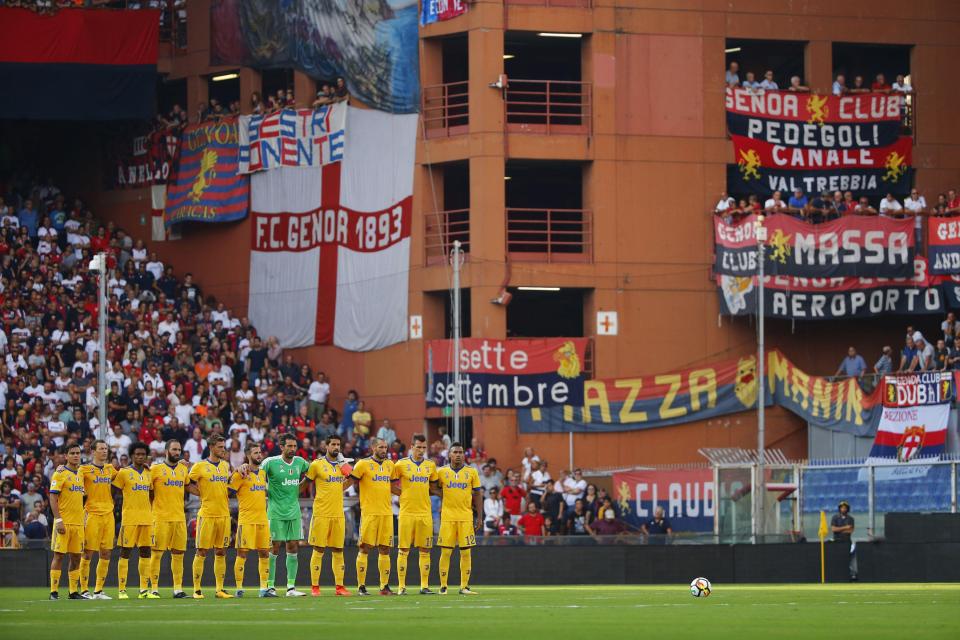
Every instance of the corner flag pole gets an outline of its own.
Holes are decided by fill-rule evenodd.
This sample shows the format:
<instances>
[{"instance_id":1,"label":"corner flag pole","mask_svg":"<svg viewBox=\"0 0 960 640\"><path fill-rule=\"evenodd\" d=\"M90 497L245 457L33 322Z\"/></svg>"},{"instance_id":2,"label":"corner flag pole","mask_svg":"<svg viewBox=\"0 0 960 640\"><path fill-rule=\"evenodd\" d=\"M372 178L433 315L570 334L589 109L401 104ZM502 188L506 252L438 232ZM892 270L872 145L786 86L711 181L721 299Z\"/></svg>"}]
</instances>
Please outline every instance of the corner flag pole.
<instances>
[{"instance_id":1,"label":"corner flag pole","mask_svg":"<svg viewBox=\"0 0 960 640\"><path fill-rule=\"evenodd\" d=\"M821 573L821 584L825 584L825 541L828 531L826 516L825 512L821 509L820 516L820 523L818 533L820 541Z\"/></svg>"}]
</instances>

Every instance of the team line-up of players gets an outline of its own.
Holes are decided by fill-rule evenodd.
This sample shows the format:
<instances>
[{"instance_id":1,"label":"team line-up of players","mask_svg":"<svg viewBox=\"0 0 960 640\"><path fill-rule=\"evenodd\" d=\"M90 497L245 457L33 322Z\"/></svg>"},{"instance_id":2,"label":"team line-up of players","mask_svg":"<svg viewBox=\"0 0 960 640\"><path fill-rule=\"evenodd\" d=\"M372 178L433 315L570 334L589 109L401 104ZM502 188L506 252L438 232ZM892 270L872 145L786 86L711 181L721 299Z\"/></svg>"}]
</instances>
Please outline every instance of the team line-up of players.
<instances>
[{"instance_id":1,"label":"team line-up of players","mask_svg":"<svg viewBox=\"0 0 960 640\"><path fill-rule=\"evenodd\" d=\"M475 532L480 528L481 494L478 472L465 465L463 446L455 442L450 449L450 465L439 468L426 457L426 438L415 434L408 458L395 462L387 458L387 443L374 438L371 456L352 465L341 454L341 439L334 435L325 440L325 454L311 463L295 454L298 441L291 435L281 438L281 455L264 458L259 444L249 439L245 447L246 463L231 470L221 435L207 440L209 457L189 467L181 460L181 444L173 439L165 444L165 459L147 468L148 446L138 442L131 447L132 465L118 470L107 462L108 444L99 440L94 444L93 463L80 465L81 448L76 445L65 447L66 464L53 473L50 492L54 521L50 583L51 599L58 599L64 556L68 558L69 599L113 599L103 592L114 543L114 490L122 494L121 525L118 538L120 549L117 572L120 599L128 599L126 588L129 557L138 549L139 599L159 598L161 555L169 550L174 598L189 598L183 589L183 562L187 538L184 492L200 496L193 567L193 599L205 598L201 588L206 556L213 550L216 598L235 597L225 590L226 552L231 537L230 494L236 494L239 510L235 540L237 555L234 567L237 597L243 597L244 570L248 553L258 554L259 597L277 597L275 582L276 560L282 548L286 550L287 597L306 596L296 588L299 544L303 537L299 495L302 484L313 481L316 489L307 543L313 548L310 564L312 595L320 595L320 573L325 552L330 551L336 596L352 595L344 586L344 493L350 485L358 489L361 509L359 546L356 564L358 595L370 595L365 586L369 552L377 548L380 595L394 595L389 585L394 527L391 495L399 495L397 593L405 596L408 559L412 548L418 548L421 595L433 594L429 587L433 533L430 494L442 497L441 522L436 544L441 547L439 566L440 595L448 593L448 573L453 547L460 547L460 595L476 594L469 588ZM89 590L90 563L97 554L94 590Z\"/></svg>"}]
</instances>

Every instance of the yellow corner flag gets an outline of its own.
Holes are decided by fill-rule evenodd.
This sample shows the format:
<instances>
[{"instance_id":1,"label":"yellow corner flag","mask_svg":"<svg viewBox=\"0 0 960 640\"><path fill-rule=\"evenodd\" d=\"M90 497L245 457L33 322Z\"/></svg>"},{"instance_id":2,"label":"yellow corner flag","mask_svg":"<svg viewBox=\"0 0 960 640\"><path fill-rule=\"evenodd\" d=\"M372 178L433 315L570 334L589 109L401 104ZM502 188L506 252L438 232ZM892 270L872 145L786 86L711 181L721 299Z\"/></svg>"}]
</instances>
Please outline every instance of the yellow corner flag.
<instances>
[{"instance_id":1,"label":"yellow corner flag","mask_svg":"<svg viewBox=\"0 0 960 640\"><path fill-rule=\"evenodd\" d=\"M820 540L821 562L821 584L825 584L825 540L829 532L825 512L821 509L820 516L820 522L818 531L818 535Z\"/></svg>"}]
</instances>

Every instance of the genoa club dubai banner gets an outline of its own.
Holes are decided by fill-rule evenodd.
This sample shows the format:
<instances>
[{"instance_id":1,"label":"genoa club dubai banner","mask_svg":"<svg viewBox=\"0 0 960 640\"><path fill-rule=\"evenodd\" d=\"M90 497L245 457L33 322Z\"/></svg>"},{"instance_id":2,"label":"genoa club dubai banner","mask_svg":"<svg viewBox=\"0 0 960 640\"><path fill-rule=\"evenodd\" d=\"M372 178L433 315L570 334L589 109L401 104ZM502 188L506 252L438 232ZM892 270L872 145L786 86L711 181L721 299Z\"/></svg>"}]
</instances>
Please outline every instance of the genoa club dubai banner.
<instances>
[{"instance_id":1,"label":"genoa club dubai banner","mask_svg":"<svg viewBox=\"0 0 960 640\"><path fill-rule=\"evenodd\" d=\"M421 25L427 25L439 21L444 21L449 20L464 14L467 10L466 0L422 0L422 6L420 18Z\"/></svg>"},{"instance_id":2,"label":"genoa club dubai banner","mask_svg":"<svg viewBox=\"0 0 960 640\"><path fill-rule=\"evenodd\" d=\"M107 183L106 187L110 189L127 188L138 188L158 184L166 184L170 178L176 164L179 150L180 134L176 129L158 131L153 130L136 133L118 138L113 146L106 175Z\"/></svg>"},{"instance_id":3,"label":"genoa club dubai banner","mask_svg":"<svg viewBox=\"0 0 960 640\"><path fill-rule=\"evenodd\" d=\"M458 393L454 379L454 357L458 357L461 377L459 394L461 403L465 406L475 408L512 408L556 406L569 403L580 404L584 401L584 380L583 365L587 338L553 338L534 340L504 340L477 338L462 339L459 356L453 353L453 340L429 340L425 352L426 389L426 403L428 407L452 406Z\"/></svg>"},{"instance_id":4,"label":"genoa club dubai banner","mask_svg":"<svg viewBox=\"0 0 960 640\"><path fill-rule=\"evenodd\" d=\"M953 371L925 371L915 373L884 376L882 383L883 388L882 397L884 406L895 407L904 407L941 404L950 402L954 398Z\"/></svg>"},{"instance_id":5,"label":"genoa club dubai banner","mask_svg":"<svg viewBox=\"0 0 960 640\"><path fill-rule=\"evenodd\" d=\"M764 276L765 316L788 319L836 319L874 316L880 314L912 315L941 313L945 307L941 277L930 277L927 271L927 261L919 256L914 261L914 277L898 279L853 277L823 278L806 278L786 276ZM754 315L757 309L757 288L756 276L731 276L719 274L716 276L720 303L720 312L724 315Z\"/></svg>"},{"instance_id":6,"label":"genoa club dubai banner","mask_svg":"<svg viewBox=\"0 0 960 640\"><path fill-rule=\"evenodd\" d=\"M165 220L167 226L185 221L202 222L225 222L243 219L247 215L249 195L249 177L239 173L238 156L237 116L191 125L182 130L180 147L180 157L175 178L171 180L167 193Z\"/></svg>"},{"instance_id":7,"label":"genoa club dubai banner","mask_svg":"<svg viewBox=\"0 0 960 640\"><path fill-rule=\"evenodd\" d=\"M894 219L883 217L851 216L819 224L811 224L786 214L774 214L764 217L764 225L768 232L764 269L767 274L817 278L830 278L850 276L895 277L904 278L913 276L915 251L912 219ZM752 215L728 225L719 215L714 217L715 243L715 273L734 276L756 275L757 245L755 235L756 215Z\"/></svg>"},{"instance_id":8,"label":"genoa club dubai banner","mask_svg":"<svg viewBox=\"0 0 960 640\"><path fill-rule=\"evenodd\" d=\"M931 273L945 275L960 274L960 217L929 217L927 229L927 253Z\"/></svg>"},{"instance_id":9,"label":"genoa club dubai banner","mask_svg":"<svg viewBox=\"0 0 960 640\"><path fill-rule=\"evenodd\" d=\"M517 413L520 431L524 433L557 432L601 432L643 430L703 420L754 409L759 395L755 355L685 370L626 378L584 381L584 403L522 410ZM851 378L836 382L804 372L777 350L767 352L766 404L784 407L817 427L862 435L872 435L879 417L878 391L865 395L856 380Z\"/></svg>"},{"instance_id":10,"label":"genoa club dubai banner","mask_svg":"<svg viewBox=\"0 0 960 640\"><path fill-rule=\"evenodd\" d=\"M148 119L156 112L156 98L159 12L155 10L118 11L94 10L62 10L48 15L20 8L0 8L0 86L4 87L4 97L0 102L0 118L50 120L93 120Z\"/></svg>"},{"instance_id":11,"label":"genoa club dubai banner","mask_svg":"<svg viewBox=\"0 0 960 640\"><path fill-rule=\"evenodd\" d=\"M656 507L661 506L674 532L712 532L717 503L713 471L710 467L679 470L641 470L614 473L612 499L617 503L626 522L632 526L638 528L653 518ZM742 486L733 486L732 491L740 490Z\"/></svg>"},{"instance_id":12,"label":"genoa club dubai banner","mask_svg":"<svg viewBox=\"0 0 960 640\"><path fill-rule=\"evenodd\" d=\"M417 115L397 115L350 107L346 118L351 134L346 138L341 161L318 166L284 166L251 174L251 254L248 316L263 335L275 335L286 348L331 344L354 352L380 349L408 339L408 280Z\"/></svg>"},{"instance_id":13,"label":"genoa club dubai banner","mask_svg":"<svg viewBox=\"0 0 960 640\"><path fill-rule=\"evenodd\" d=\"M343 156L344 141L347 107L346 103L337 103L312 109L286 109L265 115L239 116L239 169L241 173L251 173L283 166L318 166L341 160Z\"/></svg>"}]
</instances>

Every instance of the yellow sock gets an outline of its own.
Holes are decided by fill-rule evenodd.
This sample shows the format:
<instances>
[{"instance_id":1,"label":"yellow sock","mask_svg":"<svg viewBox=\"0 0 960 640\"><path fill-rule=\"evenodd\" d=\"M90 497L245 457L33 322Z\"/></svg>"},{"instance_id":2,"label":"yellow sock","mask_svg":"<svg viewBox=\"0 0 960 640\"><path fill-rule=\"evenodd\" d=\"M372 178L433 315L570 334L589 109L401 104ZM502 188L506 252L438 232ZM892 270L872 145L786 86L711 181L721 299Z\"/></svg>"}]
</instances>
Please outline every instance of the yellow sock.
<instances>
[{"instance_id":1,"label":"yellow sock","mask_svg":"<svg viewBox=\"0 0 960 640\"><path fill-rule=\"evenodd\" d=\"M50 569L50 589L51 593L57 592L59 589L59 584L61 577L62 570L58 569Z\"/></svg>"},{"instance_id":2,"label":"yellow sock","mask_svg":"<svg viewBox=\"0 0 960 640\"><path fill-rule=\"evenodd\" d=\"M398 549L397 567L398 579L398 588L403 590L406 586L406 578L409 554L409 550L403 549Z\"/></svg>"},{"instance_id":3,"label":"yellow sock","mask_svg":"<svg viewBox=\"0 0 960 640\"><path fill-rule=\"evenodd\" d=\"M215 555L214 564L214 569L216 589L218 592L224 590L224 583L226 572L226 559L224 555Z\"/></svg>"},{"instance_id":4,"label":"yellow sock","mask_svg":"<svg viewBox=\"0 0 960 640\"><path fill-rule=\"evenodd\" d=\"M173 584L174 591L178 592L183 590L183 578L184 570L183 566L184 562L184 555L182 554L171 553L171 561L170 561Z\"/></svg>"},{"instance_id":5,"label":"yellow sock","mask_svg":"<svg viewBox=\"0 0 960 640\"><path fill-rule=\"evenodd\" d=\"M118 561L118 583L119 591L125 591L126 587L128 572L128 558L121 557Z\"/></svg>"},{"instance_id":6,"label":"yellow sock","mask_svg":"<svg viewBox=\"0 0 960 640\"><path fill-rule=\"evenodd\" d=\"M99 555L95 571L96 575L95 592L100 592L103 590L109 570L110 560L110 556Z\"/></svg>"},{"instance_id":7,"label":"yellow sock","mask_svg":"<svg viewBox=\"0 0 960 640\"><path fill-rule=\"evenodd\" d=\"M78 569L72 570L68 570L68 575L69 593L75 593L79 591L80 573L79 567Z\"/></svg>"},{"instance_id":8,"label":"yellow sock","mask_svg":"<svg viewBox=\"0 0 960 640\"><path fill-rule=\"evenodd\" d=\"M81 557L79 572L80 570L80 591L83 592L88 591L89 584L90 564L90 559L85 556Z\"/></svg>"},{"instance_id":9,"label":"yellow sock","mask_svg":"<svg viewBox=\"0 0 960 640\"><path fill-rule=\"evenodd\" d=\"M152 567L152 561L150 557L143 558L141 555L138 559L139 587L140 591L144 591L149 590L150 582L150 578Z\"/></svg>"},{"instance_id":10,"label":"yellow sock","mask_svg":"<svg viewBox=\"0 0 960 640\"><path fill-rule=\"evenodd\" d=\"M365 551L361 550L358 553L356 560L356 569L358 585L364 587L368 563L368 555Z\"/></svg>"},{"instance_id":11,"label":"yellow sock","mask_svg":"<svg viewBox=\"0 0 960 640\"><path fill-rule=\"evenodd\" d=\"M195 555L192 566L194 592L198 592L201 591L201 586L204 569L204 564L205 558L198 553Z\"/></svg>"},{"instance_id":12,"label":"yellow sock","mask_svg":"<svg viewBox=\"0 0 960 640\"><path fill-rule=\"evenodd\" d=\"M459 557L460 567L461 590L468 587L472 568L472 555L470 549L460 549L460 555Z\"/></svg>"},{"instance_id":13,"label":"yellow sock","mask_svg":"<svg viewBox=\"0 0 960 640\"><path fill-rule=\"evenodd\" d=\"M331 551L331 563L336 586L343 586L344 582L345 567L344 554L342 549Z\"/></svg>"},{"instance_id":14,"label":"yellow sock","mask_svg":"<svg viewBox=\"0 0 960 640\"><path fill-rule=\"evenodd\" d=\"M246 558L237 555L235 559L234 568L234 575L237 590L242 590L244 577Z\"/></svg>"},{"instance_id":15,"label":"yellow sock","mask_svg":"<svg viewBox=\"0 0 960 640\"><path fill-rule=\"evenodd\" d=\"M151 583L154 591L159 590L159 577L163 552L155 549L151 552L150 575Z\"/></svg>"},{"instance_id":16,"label":"yellow sock","mask_svg":"<svg viewBox=\"0 0 960 640\"><path fill-rule=\"evenodd\" d=\"M269 574L269 557L258 557L258 565L260 585L260 589L263 590L267 589Z\"/></svg>"},{"instance_id":17,"label":"yellow sock","mask_svg":"<svg viewBox=\"0 0 960 640\"><path fill-rule=\"evenodd\" d=\"M323 557L323 552L316 549L314 549L311 555L310 564L311 586L315 587L319 587Z\"/></svg>"},{"instance_id":18,"label":"yellow sock","mask_svg":"<svg viewBox=\"0 0 960 640\"><path fill-rule=\"evenodd\" d=\"M380 582L380 587L381 589L389 585L391 569L391 559L388 553L379 552L378 555L378 566Z\"/></svg>"},{"instance_id":19,"label":"yellow sock","mask_svg":"<svg viewBox=\"0 0 960 640\"><path fill-rule=\"evenodd\" d=\"M452 553L452 549L448 548L442 548L441 551L439 563L439 576L441 589L448 586L448 574L450 565L450 561Z\"/></svg>"},{"instance_id":20,"label":"yellow sock","mask_svg":"<svg viewBox=\"0 0 960 640\"><path fill-rule=\"evenodd\" d=\"M425 589L429 587L429 579L431 567L431 557L429 551L425 552L421 551L419 553L419 563L420 573L421 589Z\"/></svg>"}]
</instances>

